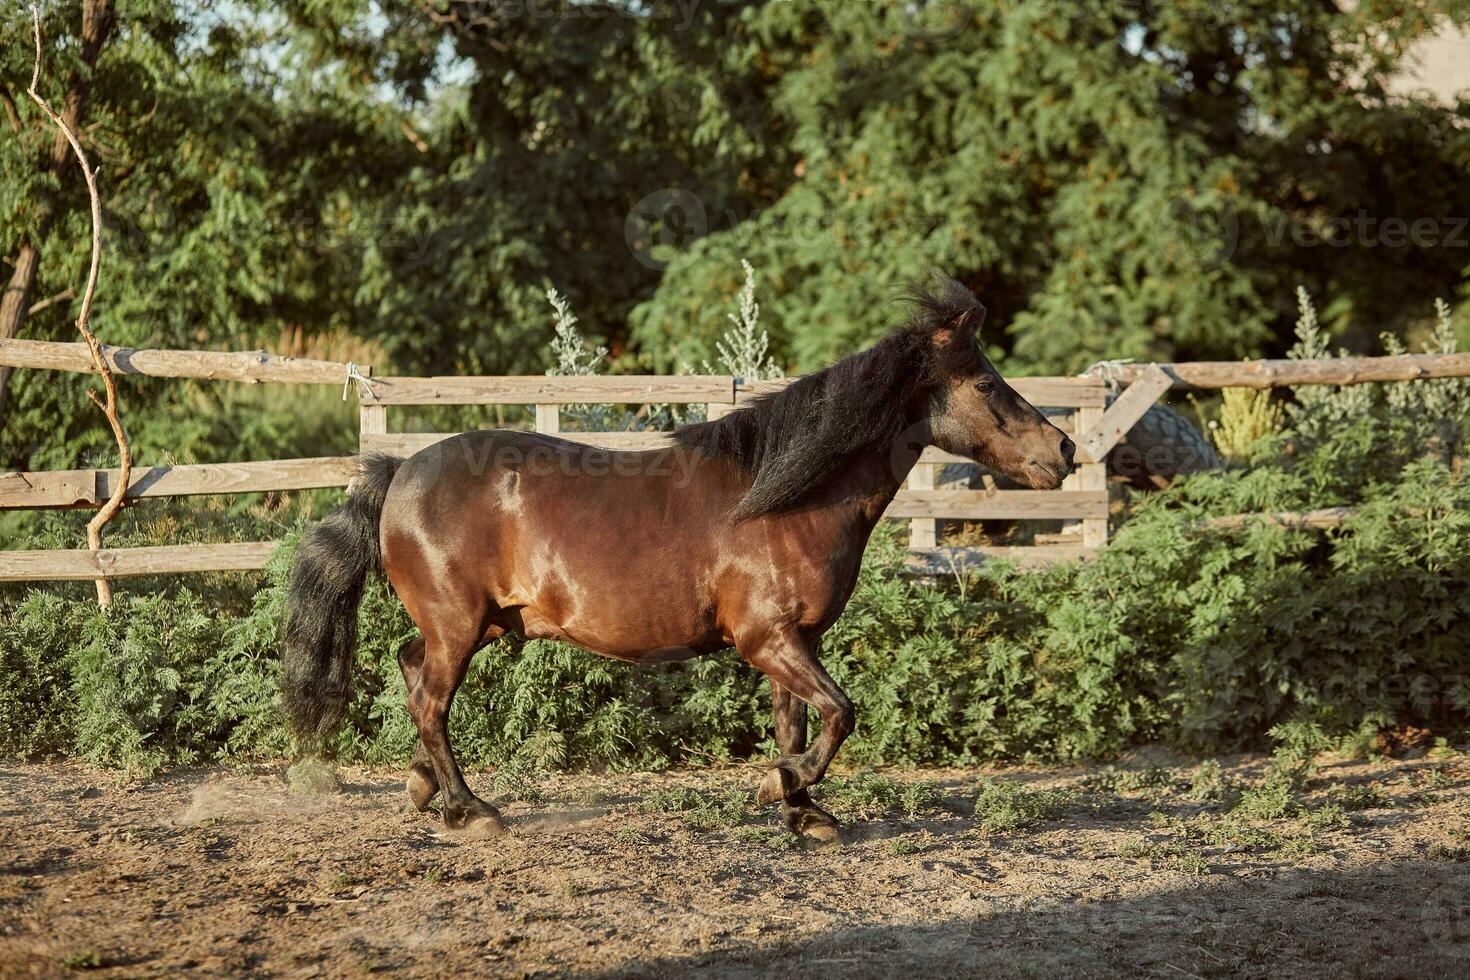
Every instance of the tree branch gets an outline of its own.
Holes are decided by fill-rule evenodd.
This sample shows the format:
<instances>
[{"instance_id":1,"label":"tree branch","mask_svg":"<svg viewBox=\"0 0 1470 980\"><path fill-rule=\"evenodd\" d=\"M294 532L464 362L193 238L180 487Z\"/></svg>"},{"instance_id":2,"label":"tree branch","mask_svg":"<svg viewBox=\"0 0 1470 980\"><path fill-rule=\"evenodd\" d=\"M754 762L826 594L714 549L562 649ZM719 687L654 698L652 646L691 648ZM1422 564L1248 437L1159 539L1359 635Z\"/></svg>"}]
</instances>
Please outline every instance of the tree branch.
<instances>
[{"instance_id":1,"label":"tree branch","mask_svg":"<svg viewBox=\"0 0 1470 980\"><path fill-rule=\"evenodd\" d=\"M0 102L4 106L7 119L11 129L15 134L20 134L23 129L23 124L18 112L18 108L7 87L0 85Z\"/></svg>"},{"instance_id":2,"label":"tree branch","mask_svg":"<svg viewBox=\"0 0 1470 980\"><path fill-rule=\"evenodd\" d=\"M130 482L131 458L129 443L118 413L116 383L98 340L88 324L99 275L101 248L101 205L96 183L96 175L75 132L38 92L42 55L39 8L32 3L35 49L35 58L31 83L28 94L61 131L81 166L89 194L92 225L91 263L76 325L83 336L104 384L105 401L89 390L88 395L104 412L118 446L120 455L120 475L112 495L87 525L88 545L93 551L101 549L103 527L119 510ZM96 581L99 605L107 606L113 598L110 583L104 578Z\"/></svg>"},{"instance_id":3,"label":"tree branch","mask_svg":"<svg viewBox=\"0 0 1470 980\"><path fill-rule=\"evenodd\" d=\"M72 286L45 299L32 304L27 311L27 317L31 316L59 302L65 302L75 297L75 290Z\"/></svg>"}]
</instances>

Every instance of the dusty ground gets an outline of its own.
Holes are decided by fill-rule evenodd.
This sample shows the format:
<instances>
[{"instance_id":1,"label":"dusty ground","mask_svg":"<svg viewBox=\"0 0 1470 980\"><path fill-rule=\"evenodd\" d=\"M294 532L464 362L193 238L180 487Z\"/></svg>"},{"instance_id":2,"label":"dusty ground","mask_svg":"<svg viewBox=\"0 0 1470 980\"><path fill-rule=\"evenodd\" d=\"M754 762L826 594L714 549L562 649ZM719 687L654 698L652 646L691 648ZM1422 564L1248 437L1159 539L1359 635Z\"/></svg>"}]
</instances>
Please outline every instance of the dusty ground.
<instances>
[{"instance_id":1,"label":"dusty ground","mask_svg":"<svg viewBox=\"0 0 1470 980\"><path fill-rule=\"evenodd\" d=\"M496 841L467 841L444 835L433 817L403 811L398 772L349 770L340 796L291 796L279 768L186 771L130 786L81 765L0 765L0 974L337 976L369 972L660 975L700 968L721 976L803 972L865 975L914 970L1033 976L1465 976L1470 969L1470 759L1456 757L1405 762L1325 764L1287 818L1249 819L1261 802L1238 804L1239 788L1261 779L1261 760L1227 764L1225 789L1192 777L1193 765L997 774L1001 784L1060 791L1006 795L975 809L976 772L886 773L904 786L934 780L941 792L913 792L906 804L857 826L843 846L805 847L774 831L774 814L743 809L723 794L755 785L753 768L607 777L565 776L538 782L544 801L505 804L513 830ZM883 809L893 781L837 794L849 814ZM491 776L474 773L471 782L490 795ZM1005 832L1018 813L1038 822ZM693 812L656 812L683 803Z\"/></svg>"}]
</instances>

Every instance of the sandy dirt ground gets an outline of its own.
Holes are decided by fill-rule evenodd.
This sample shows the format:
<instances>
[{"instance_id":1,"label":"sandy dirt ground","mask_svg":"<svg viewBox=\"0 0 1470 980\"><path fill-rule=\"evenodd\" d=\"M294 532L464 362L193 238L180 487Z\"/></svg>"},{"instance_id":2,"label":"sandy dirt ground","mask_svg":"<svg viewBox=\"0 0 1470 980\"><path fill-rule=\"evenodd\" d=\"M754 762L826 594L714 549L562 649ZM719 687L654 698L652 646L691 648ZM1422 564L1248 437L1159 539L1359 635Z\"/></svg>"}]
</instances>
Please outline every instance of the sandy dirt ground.
<instances>
[{"instance_id":1,"label":"sandy dirt ground","mask_svg":"<svg viewBox=\"0 0 1470 980\"><path fill-rule=\"evenodd\" d=\"M1132 760L1115 769L885 772L871 785L910 790L898 803L852 789L828 802L855 821L840 845L800 845L747 802L760 770L746 767L655 774L549 777L520 792L538 802L503 802L511 830L496 840L464 840L444 832L434 815L406 811L397 770L343 770L344 793L303 797L290 792L281 766L181 771L131 785L79 764L0 764L0 974L141 976L548 975L662 976L697 970L719 976L790 974L1223 977L1470 976L1470 760L1456 758L1325 764L1284 816L1260 816L1262 802L1240 804L1239 789L1261 779L1263 760L1233 759L1213 793L1187 760ZM995 776L989 803L974 802L981 775ZM470 783L492 798L490 773L475 773Z\"/></svg>"}]
</instances>

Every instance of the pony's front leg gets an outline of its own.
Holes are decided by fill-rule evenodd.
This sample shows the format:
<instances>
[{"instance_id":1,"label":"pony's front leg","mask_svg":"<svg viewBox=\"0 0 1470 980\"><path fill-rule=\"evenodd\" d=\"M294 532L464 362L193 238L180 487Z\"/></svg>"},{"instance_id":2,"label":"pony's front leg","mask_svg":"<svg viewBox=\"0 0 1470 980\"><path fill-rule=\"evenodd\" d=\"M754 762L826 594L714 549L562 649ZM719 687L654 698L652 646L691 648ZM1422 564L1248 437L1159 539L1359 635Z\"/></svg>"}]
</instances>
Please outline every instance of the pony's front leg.
<instances>
[{"instance_id":1,"label":"pony's front leg","mask_svg":"<svg viewBox=\"0 0 1470 980\"><path fill-rule=\"evenodd\" d=\"M790 798L795 793L820 781L842 743L853 730L855 723L854 706L816 659L810 642L793 628L770 631L737 646L746 661L766 674L773 683L817 711L823 720L822 731L815 744L805 751L784 755L764 778L757 791L757 803L762 805Z\"/></svg>"},{"instance_id":2,"label":"pony's front leg","mask_svg":"<svg viewBox=\"0 0 1470 980\"><path fill-rule=\"evenodd\" d=\"M807 705L773 679L771 685L776 742L783 754L788 757L799 756L807 748ZM806 788L801 788L783 798L780 805L780 815L785 826L797 835L828 842L837 838L839 826L837 819L813 802Z\"/></svg>"}]
</instances>

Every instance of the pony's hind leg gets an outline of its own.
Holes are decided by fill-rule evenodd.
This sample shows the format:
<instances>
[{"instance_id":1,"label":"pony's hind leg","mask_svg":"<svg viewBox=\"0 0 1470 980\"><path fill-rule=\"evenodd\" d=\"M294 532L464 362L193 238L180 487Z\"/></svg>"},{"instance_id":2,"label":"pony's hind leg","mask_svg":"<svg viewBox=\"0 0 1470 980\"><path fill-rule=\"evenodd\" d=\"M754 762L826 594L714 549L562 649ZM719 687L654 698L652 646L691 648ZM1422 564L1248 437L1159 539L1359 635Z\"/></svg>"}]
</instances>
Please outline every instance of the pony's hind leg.
<instances>
[{"instance_id":1,"label":"pony's hind leg","mask_svg":"<svg viewBox=\"0 0 1470 980\"><path fill-rule=\"evenodd\" d=\"M771 687L777 745L785 756L799 756L807 748L807 705L773 679ZM786 795L780 803L780 815L785 826L797 835L823 841L836 839L839 825L835 817L812 802L807 788L803 787Z\"/></svg>"},{"instance_id":2,"label":"pony's hind leg","mask_svg":"<svg viewBox=\"0 0 1470 980\"><path fill-rule=\"evenodd\" d=\"M769 631L736 644L742 657L791 695L816 709L823 721L822 731L815 744L805 751L783 755L765 777L757 790L757 803L763 805L790 798L792 794L820 781L838 750L855 725L855 711L851 702L816 659L811 642L794 628Z\"/></svg>"},{"instance_id":3,"label":"pony's hind leg","mask_svg":"<svg viewBox=\"0 0 1470 980\"><path fill-rule=\"evenodd\" d=\"M427 809L439 790L439 784L434 772L432 761L423 743L420 739L410 764L406 784L406 790L414 807L421 812ZM408 691L412 692L417 687L422 669L426 644L421 634L406 642L398 652L398 658Z\"/></svg>"},{"instance_id":4,"label":"pony's hind leg","mask_svg":"<svg viewBox=\"0 0 1470 980\"><path fill-rule=\"evenodd\" d=\"M448 739L448 719L453 697L464 677L471 659L484 641L478 634L453 640L426 630L424 652L417 683L409 692L409 710L419 730L422 751L431 765L436 782L443 794L445 823L452 829L465 829L483 837L502 833L505 827L497 809L471 792L455 759Z\"/></svg>"}]
</instances>

